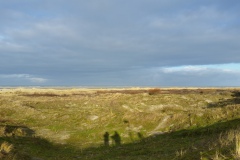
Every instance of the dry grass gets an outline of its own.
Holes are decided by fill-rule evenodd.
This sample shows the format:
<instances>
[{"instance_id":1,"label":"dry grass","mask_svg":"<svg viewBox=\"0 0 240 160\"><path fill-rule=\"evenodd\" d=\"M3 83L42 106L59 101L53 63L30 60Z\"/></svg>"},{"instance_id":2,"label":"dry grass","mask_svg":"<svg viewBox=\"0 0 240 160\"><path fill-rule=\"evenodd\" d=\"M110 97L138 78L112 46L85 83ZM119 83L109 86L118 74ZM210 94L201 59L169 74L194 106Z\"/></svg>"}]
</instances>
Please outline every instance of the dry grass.
<instances>
[{"instance_id":1,"label":"dry grass","mask_svg":"<svg viewBox=\"0 0 240 160\"><path fill-rule=\"evenodd\" d=\"M88 90L74 89L23 89L15 91L13 89L11 94L7 94L0 99L3 104L0 108L4 113L3 117L6 119L14 119L18 123L34 128L36 135L42 136L50 140L61 143L74 143L78 145L92 144L92 142L100 142L102 138L102 134L107 130L118 130L123 136L129 133L125 130L126 126L123 122L124 119L128 120L132 126L137 127L142 126L141 132L145 135L154 132L176 131L182 129L186 129L190 127L209 125L226 117L224 109L206 109L210 101L213 102L218 102L220 98L230 97L232 94L226 95L217 94L221 91L212 90L180 89L161 89L156 88L150 89L114 89L110 90L102 89L92 89ZM130 139L126 136L126 138L123 137L123 142L128 143ZM212 116L217 114L217 118ZM229 108L228 112L232 112ZM157 96L152 96L154 94Z\"/></svg>"},{"instance_id":2,"label":"dry grass","mask_svg":"<svg viewBox=\"0 0 240 160\"><path fill-rule=\"evenodd\" d=\"M235 158L239 160L240 158L240 131L239 131L235 133Z\"/></svg>"},{"instance_id":3,"label":"dry grass","mask_svg":"<svg viewBox=\"0 0 240 160\"><path fill-rule=\"evenodd\" d=\"M5 142L2 143L0 147L0 159L3 160L31 160L35 159L26 154L22 153L21 153L17 150L16 149L13 144L11 144L5 141Z\"/></svg>"},{"instance_id":4,"label":"dry grass","mask_svg":"<svg viewBox=\"0 0 240 160\"><path fill-rule=\"evenodd\" d=\"M12 151L14 150L14 146L11 144L7 142L4 142L1 144L0 151L2 154L8 154Z\"/></svg>"},{"instance_id":5,"label":"dry grass","mask_svg":"<svg viewBox=\"0 0 240 160\"><path fill-rule=\"evenodd\" d=\"M184 129L189 130L209 126L221 121L225 121L240 118L240 108L238 103L232 99L232 89L168 89L148 88L128 89L124 88L122 89L49 89L16 89L6 90L0 94L0 114L1 118L0 125L4 126L8 125L17 126L27 126L35 131L35 135L55 143L62 144L66 144L84 149L85 147L99 146L103 143L103 135L107 130L111 135L115 131L119 131L123 144L127 144L133 141L139 141L138 133L141 133L143 137L147 137L151 135L165 134L180 131ZM223 134L219 140L222 147L229 146L234 141L230 132L228 141L225 140L228 134ZM17 136L27 136L28 134L23 128L15 128L10 132ZM184 157L187 150L179 150L175 152L180 157ZM0 136L4 135L6 128L0 128ZM212 158L216 153L211 153Z\"/></svg>"}]
</instances>

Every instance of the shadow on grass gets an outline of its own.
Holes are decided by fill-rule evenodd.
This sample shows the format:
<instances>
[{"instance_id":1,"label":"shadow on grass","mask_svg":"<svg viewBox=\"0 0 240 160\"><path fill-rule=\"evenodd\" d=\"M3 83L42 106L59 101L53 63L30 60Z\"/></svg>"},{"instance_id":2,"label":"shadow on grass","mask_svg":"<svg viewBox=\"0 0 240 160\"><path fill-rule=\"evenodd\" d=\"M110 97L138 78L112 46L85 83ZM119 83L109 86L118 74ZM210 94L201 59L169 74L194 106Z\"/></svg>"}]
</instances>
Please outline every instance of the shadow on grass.
<instances>
[{"instance_id":1,"label":"shadow on grass","mask_svg":"<svg viewBox=\"0 0 240 160\"><path fill-rule=\"evenodd\" d=\"M12 154L18 155L17 159L19 160L29 160L25 158L19 158L19 156L25 155L28 157L33 157L29 159L42 160L48 159L50 160L54 159L55 160L62 160L60 159L67 160L72 160L80 151L69 145L54 144L43 138L35 136L35 131L25 126L17 125L12 125L0 124L0 154L5 154L5 159L10 160L16 159L15 155L15 158L11 155L8 156L2 148L1 145L2 144L6 142L14 146L14 153Z\"/></svg>"},{"instance_id":2,"label":"shadow on grass","mask_svg":"<svg viewBox=\"0 0 240 160\"><path fill-rule=\"evenodd\" d=\"M218 102L208 104L208 108L212 108L223 107L229 105L240 104L240 91L233 91L231 96L233 97L231 99L223 100L220 99Z\"/></svg>"},{"instance_id":3,"label":"shadow on grass","mask_svg":"<svg viewBox=\"0 0 240 160\"><path fill-rule=\"evenodd\" d=\"M84 150L81 155L81 159L94 159L98 160L105 159L111 160L118 159L123 159L127 160L138 159L162 160L173 159L200 159L201 156L200 153L208 152L211 145L215 146L218 142L220 134L227 131L231 129L235 129L240 127L240 119L237 119L229 121L216 123L210 126L188 130L183 130L165 134L148 137L140 141L133 143L128 144L124 144L120 146L107 147L101 146L103 147L88 148ZM231 150L225 151L231 156Z\"/></svg>"},{"instance_id":4,"label":"shadow on grass","mask_svg":"<svg viewBox=\"0 0 240 160\"><path fill-rule=\"evenodd\" d=\"M8 136L13 136L11 137L17 136L21 136L30 137L34 136L35 132L35 131L31 129L26 126L18 125L0 125L0 137L1 135Z\"/></svg>"},{"instance_id":5,"label":"shadow on grass","mask_svg":"<svg viewBox=\"0 0 240 160\"><path fill-rule=\"evenodd\" d=\"M74 159L75 155L81 151L76 151L76 149L74 147L66 145L54 144L45 139L38 137L0 137L0 144L4 142L7 142L14 145L14 146L18 152L23 154L27 154L32 157L36 157L40 160L44 160L46 159L53 160L51 159L58 160L67 160Z\"/></svg>"},{"instance_id":6,"label":"shadow on grass","mask_svg":"<svg viewBox=\"0 0 240 160\"><path fill-rule=\"evenodd\" d=\"M167 133L160 135L156 135L144 138L141 140L132 143L119 145L120 146L112 146L108 147L103 145L98 147L92 147L81 150L69 145L54 144L42 138L33 136L27 137L14 137L0 136L0 144L5 141L15 145L14 146L21 152L27 153L33 157L38 157L44 160L46 159L51 160L72 160L76 159L103 160L107 159L108 160L122 159L127 160L146 160L144 159L153 160L184 159L184 160L191 159L200 159L201 156L200 153L208 153L212 144L217 144L218 140L220 134L227 131L231 129L235 129L240 127L240 119L236 119L229 121L216 123L212 125L200 128L193 128L188 130L184 130ZM231 154L231 150L224 152Z\"/></svg>"}]
</instances>

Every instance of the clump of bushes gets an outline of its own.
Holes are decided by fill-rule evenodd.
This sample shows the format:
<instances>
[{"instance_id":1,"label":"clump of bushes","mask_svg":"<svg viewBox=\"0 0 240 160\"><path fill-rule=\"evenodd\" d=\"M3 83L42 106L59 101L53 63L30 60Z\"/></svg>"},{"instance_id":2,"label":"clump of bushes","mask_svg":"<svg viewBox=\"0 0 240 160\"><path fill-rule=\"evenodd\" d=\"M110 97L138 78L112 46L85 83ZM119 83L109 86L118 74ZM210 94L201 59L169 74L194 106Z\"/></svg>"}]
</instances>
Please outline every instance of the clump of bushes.
<instances>
[{"instance_id":1,"label":"clump of bushes","mask_svg":"<svg viewBox=\"0 0 240 160\"><path fill-rule=\"evenodd\" d=\"M161 93L161 90L159 88L155 88L153 89L149 89L148 92L149 95L155 95Z\"/></svg>"}]
</instances>

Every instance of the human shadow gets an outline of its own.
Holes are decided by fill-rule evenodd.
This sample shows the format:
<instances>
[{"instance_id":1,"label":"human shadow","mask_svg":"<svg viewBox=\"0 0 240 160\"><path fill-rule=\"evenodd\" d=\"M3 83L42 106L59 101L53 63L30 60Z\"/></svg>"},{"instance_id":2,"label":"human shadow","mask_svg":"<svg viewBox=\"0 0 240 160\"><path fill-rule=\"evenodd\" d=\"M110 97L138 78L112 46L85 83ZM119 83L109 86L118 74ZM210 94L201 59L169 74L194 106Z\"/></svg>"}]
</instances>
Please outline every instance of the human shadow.
<instances>
[{"instance_id":1,"label":"human shadow","mask_svg":"<svg viewBox=\"0 0 240 160\"><path fill-rule=\"evenodd\" d=\"M109 136L110 138L111 136L112 142L112 144L115 146L120 146L121 144L121 137L117 131L115 131L113 135L110 136L109 133L110 132L105 132L103 136L104 144L105 147L109 147L110 145L110 141Z\"/></svg>"},{"instance_id":2,"label":"human shadow","mask_svg":"<svg viewBox=\"0 0 240 160\"><path fill-rule=\"evenodd\" d=\"M84 159L107 159L111 160L116 159L157 159L161 160L170 159L200 159L201 155L200 154L208 151L212 144L215 145L220 145L219 142L219 135L230 130L240 128L240 119L237 119L224 122L218 122L214 124L208 126L192 129L186 129L173 132L170 132L158 135L151 136L143 138L142 141L132 143L122 144L121 147L114 145L110 147L89 147L82 151L80 156ZM216 150L217 146L215 146Z\"/></svg>"},{"instance_id":3,"label":"human shadow","mask_svg":"<svg viewBox=\"0 0 240 160\"><path fill-rule=\"evenodd\" d=\"M121 138L118 132L116 131L115 130L114 135L111 136L112 139L116 147L117 146L121 145Z\"/></svg>"},{"instance_id":4,"label":"human shadow","mask_svg":"<svg viewBox=\"0 0 240 160\"><path fill-rule=\"evenodd\" d=\"M232 95L231 93L232 98L230 99L221 99L217 102L209 103L207 107L210 108L214 108L223 107L229 105L240 104L240 91L232 91Z\"/></svg>"},{"instance_id":5,"label":"human shadow","mask_svg":"<svg viewBox=\"0 0 240 160\"><path fill-rule=\"evenodd\" d=\"M76 159L94 159L98 160L107 159L111 160L116 159L154 159L158 160L171 159L188 159L189 157L192 159L200 159L200 154L199 153L204 151L204 149L208 148L211 140L215 144L214 140L218 140L218 135L230 129L234 129L240 126L240 118L225 122L220 122L204 127L193 129L185 130L181 130L173 132L169 132L161 135L157 135L146 137L142 137L142 135L138 136L142 138L142 141L127 144L121 143L121 136L120 139L120 146L118 145L113 145L109 147L102 146L96 147L91 147L83 149L79 149L69 145L55 144L45 139L39 137L33 136L29 137L25 136L20 137L6 136L0 136L0 144L6 141L12 144L18 148L26 153L34 157L39 157L43 159L73 160ZM180 157L175 158L177 152L185 154ZM111 136L109 133L105 133L108 137L108 143L110 140ZM113 143L119 144L119 138L113 138L117 141ZM118 132L116 134L114 131L113 137L117 134L120 136Z\"/></svg>"},{"instance_id":6,"label":"human shadow","mask_svg":"<svg viewBox=\"0 0 240 160\"><path fill-rule=\"evenodd\" d=\"M110 133L106 132L105 133L103 136L104 142L104 146L108 147L109 145L109 134Z\"/></svg>"}]
</instances>

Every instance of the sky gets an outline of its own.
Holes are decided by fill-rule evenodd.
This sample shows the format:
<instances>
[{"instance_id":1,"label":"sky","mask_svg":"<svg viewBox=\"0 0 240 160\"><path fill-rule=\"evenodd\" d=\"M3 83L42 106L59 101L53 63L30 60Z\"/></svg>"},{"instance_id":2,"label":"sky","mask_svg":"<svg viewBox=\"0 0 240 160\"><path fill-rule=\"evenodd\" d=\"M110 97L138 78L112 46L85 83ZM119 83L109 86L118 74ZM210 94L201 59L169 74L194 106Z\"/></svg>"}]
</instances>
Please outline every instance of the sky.
<instances>
[{"instance_id":1,"label":"sky","mask_svg":"<svg viewBox=\"0 0 240 160\"><path fill-rule=\"evenodd\" d=\"M0 86L89 86L218 86L240 86L240 1L235 0L109 0L10 0L0 0Z\"/></svg>"}]
</instances>

